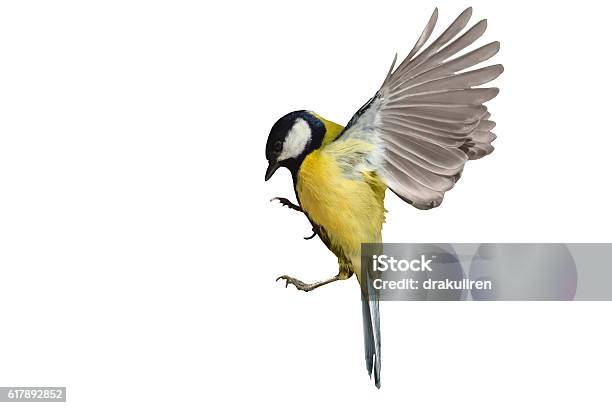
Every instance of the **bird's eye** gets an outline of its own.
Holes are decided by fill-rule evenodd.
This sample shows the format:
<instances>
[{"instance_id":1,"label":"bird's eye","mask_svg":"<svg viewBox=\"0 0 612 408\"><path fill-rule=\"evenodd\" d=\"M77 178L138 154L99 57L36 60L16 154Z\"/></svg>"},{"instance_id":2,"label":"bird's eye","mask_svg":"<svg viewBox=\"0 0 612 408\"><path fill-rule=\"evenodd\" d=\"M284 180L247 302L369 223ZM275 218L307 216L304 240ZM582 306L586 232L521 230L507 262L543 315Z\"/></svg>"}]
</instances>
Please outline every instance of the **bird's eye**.
<instances>
[{"instance_id":1,"label":"bird's eye","mask_svg":"<svg viewBox=\"0 0 612 408\"><path fill-rule=\"evenodd\" d=\"M273 150L276 152L280 152L282 149L283 143L280 141L276 141L273 146Z\"/></svg>"}]
</instances>

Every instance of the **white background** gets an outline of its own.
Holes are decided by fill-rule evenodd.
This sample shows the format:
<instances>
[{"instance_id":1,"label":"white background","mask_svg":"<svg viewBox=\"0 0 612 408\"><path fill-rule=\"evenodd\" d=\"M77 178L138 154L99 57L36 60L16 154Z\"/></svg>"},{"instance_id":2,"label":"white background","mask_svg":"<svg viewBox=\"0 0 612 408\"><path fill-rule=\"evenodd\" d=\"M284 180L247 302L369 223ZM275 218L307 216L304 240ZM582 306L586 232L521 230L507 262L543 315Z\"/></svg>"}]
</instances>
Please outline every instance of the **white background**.
<instances>
[{"instance_id":1,"label":"white background","mask_svg":"<svg viewBox=\"0 0 612 408\"><path fill-rule=\"evenodd\" d=\"M336 261L319 240L303 241L310 229L305 217L267 201L277 194L293 199L290 176L284 169L264 184L264 146L270 127L281 115L296 109L311 109L342 124L377 90L396 51L406 55L436 5L440 8L438 34L465 6L474 5L474 20L489 18L489 30L478 44L500 39L503 48L495 60L507 68L497 84L503 91L489 106L498 125L495 154L467 166L462 179L437 210L419 212L389 193L384 239L393 242L611 242L609 203L611 137L609 129L609 7L602 2L438 2L382 1L339 3L312 0L307 2L272 2L99 1L5 1L0 4L0 386L67 385L69 407L150 406L406 406L423 407L610 406L609 386L611 357L610 303L386 303L382 305L383 366L381 391L368 380L364 366L361 316L357 281L341 282L306 295L273 280L286 272L310 282L336 274Z\"/></svg>"}]
</instances>

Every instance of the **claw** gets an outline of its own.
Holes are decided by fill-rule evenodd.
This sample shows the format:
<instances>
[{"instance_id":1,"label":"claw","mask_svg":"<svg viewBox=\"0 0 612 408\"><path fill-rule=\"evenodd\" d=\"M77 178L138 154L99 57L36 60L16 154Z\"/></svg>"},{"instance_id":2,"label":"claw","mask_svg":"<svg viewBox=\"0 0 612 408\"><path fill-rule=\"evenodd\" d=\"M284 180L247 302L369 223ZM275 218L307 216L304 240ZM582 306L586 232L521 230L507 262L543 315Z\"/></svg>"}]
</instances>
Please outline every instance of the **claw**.
<instances>
[{"instance_id":1,"label":"claw","mask_svg":"<svg viewBox=\"0 0 612 408\"><path fill-rule=\"evenodd\" d=\"M307 284L295 278L285 275L279 276L276 281L283 279L286 281L285 288L290 284L294 285L297 289L306 292L308 292L322 286L341 279L340 274L326 280L310 284Z\"/></svg>"},{"instance_id":2,"label":"claw","mask_svg":"<svg viewBox=\"0 0 612 408\"><path fill-rule=\"evenodd\" d=\"M308 237L304 237L305 240L309 240L315 237L320 231L321 227L320 227L317 225L313 225L312 229L313 233L312 235Z\"/></svg>"},{"instance_id":3,"label":"claw","mask_svg":"<svg viewBox=\"0 0 612 408\"><path fill-rule=\"evenodd\" d=\"M270 200L270 202L277 201L282 205L299 212L303 212L302 208L299 206L294 204L289 200L285 198L279 197L275 197Z\"/></svg>"},{"instance_id":4,"label":"claw","mask_svg":"<svg viewBox=\"0 0 612 408\"><path fill-rule=\"evenodd\" d=\"M316 232L315 233L314 230L312 235L308 237L304 237L304 240L309 240L313 238L317 235Z\"/></svg>"},{"instance_id":5,"label":"claw","mask_svg":"<svg viewBox=\"0 0 612 408\"><path fill-rule=\"evenodd\" d=\"M295 285L296 289L308 292L311 288L312 285L306 284L303 282L295 278L286 275L282 275L277 278L276 281L283 279L285 280L285 287L287 288L289 284Z\"/></svg>"}]
</instances>

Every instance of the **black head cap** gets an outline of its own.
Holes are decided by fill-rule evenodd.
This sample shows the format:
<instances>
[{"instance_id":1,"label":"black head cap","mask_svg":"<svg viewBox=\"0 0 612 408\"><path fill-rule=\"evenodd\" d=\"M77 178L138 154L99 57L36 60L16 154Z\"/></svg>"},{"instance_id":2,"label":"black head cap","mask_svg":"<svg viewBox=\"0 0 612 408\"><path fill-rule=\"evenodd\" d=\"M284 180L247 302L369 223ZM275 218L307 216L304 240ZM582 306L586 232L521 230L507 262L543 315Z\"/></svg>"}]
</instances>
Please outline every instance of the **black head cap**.
<instances>
[{"instance_id":1,"label":"black head cap","mask_svg":"<svg viewBox=\"0 0 612 408\"><path fill-rule=\"evenodd\" d=\"M296 172L304 158L307 154L317 149L321 146L326 129L322 121L309 112L304 110L292 112L282 117L273 125L268 138L266 146L266 158L269 164L266 174L266 181L270 178L279 167L288 167L292 172ZM302 145L293 140L290 141L291 145L285 146L289 135L296 138L296 132L290 132L297 126L302 126L302 129L298 129L298 135L301 131ZM307 128L299 124L301 118L308 126ZM300 150L291 151L288 149L296 149Z\"/></svg>"}]
</instances>

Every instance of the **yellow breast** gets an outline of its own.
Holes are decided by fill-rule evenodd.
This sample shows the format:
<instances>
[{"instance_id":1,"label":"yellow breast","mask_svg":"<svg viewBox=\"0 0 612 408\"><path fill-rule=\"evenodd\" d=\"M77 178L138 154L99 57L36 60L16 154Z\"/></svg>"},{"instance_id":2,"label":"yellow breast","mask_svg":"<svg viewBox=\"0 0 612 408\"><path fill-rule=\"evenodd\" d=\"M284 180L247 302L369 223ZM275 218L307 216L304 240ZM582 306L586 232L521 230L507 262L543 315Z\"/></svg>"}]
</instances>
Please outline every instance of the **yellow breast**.
<instances>
[{"instance_id":1,"label":"yellow breast","mask_svg":"<svg viewBox=\"0 0 612 408\"><path fill-rule=\"evenodd\" d=\"M330 239L332 247L340 248L350 258L359 256L361 243L381 242L381 232L384 219L384 193L386 187L373 172L357 172L358 177L347 177L346 170L341 167L344 159L355 157L369 148L364 142L350 140L334 142L322 149L313 152L305 158L298 172L296 189L302 207L313 222L324 228Z\"/></svg>"}]
</instances>

